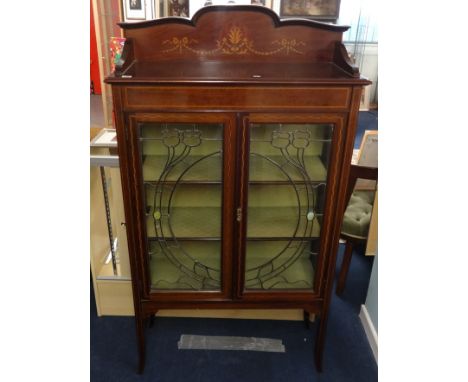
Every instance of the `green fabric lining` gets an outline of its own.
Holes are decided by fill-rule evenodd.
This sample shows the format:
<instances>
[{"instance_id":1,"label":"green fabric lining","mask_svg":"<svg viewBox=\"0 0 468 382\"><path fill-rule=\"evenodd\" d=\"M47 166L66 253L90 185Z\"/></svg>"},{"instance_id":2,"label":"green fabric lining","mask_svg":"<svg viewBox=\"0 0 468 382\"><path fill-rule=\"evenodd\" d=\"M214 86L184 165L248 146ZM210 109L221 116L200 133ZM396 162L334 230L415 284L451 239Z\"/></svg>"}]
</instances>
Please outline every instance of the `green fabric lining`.
<instances>
[{"instance_id":1,"label":"green fabric lining","mask_svg":"<svg viewBox=\"0 0 468 382\"><path fill-rule=\"evenodd\" d=\"M207 290L219 290L221 254L220 241L200 242L180 242L176 245L174 241L167 244L173 247L171 251L177 259L174 265L164 254L154 241L151 245L152 254L150 264L152 285L154 289ZM309 255L306 250L296 261L279 275L264 281L263 285L264 289L282 289L311 288L314 280L314 267ZM248 243L247 269L266 263L285 246L286 242L252 242ZM178 261L187 268L193 270L194 263L184 252L201 263L216 269L210 272L211 277L217 280L203 286L200 281L183 272L179 267ZM246 288L251 289L261 288L261 283L254 280L246 281ZM202 267L196 267L196 272L200 275L207 275ZM247 279L254 277L257 273L254 271L246 274ZM287 283L285 279L293 283Z\"/></svg>"},{"instance_id":2,"label":"green fabric lining","mask_svg":"<svg viewBox=\"0 0 468 382\"><path fill-rule=\"evenodd\" d=\"M188 207L186 208L172 208L170 216L170 227L168 222L169 220L167 216L162 216L161 223L164 237L207 237L209 238L221 236L221 208L203 207ZM288 238L293 236L298 222L298 211L297 207L279 207L277 208L249 208L248 215L247 236L250 238L275 237ZM153 214L152 208L147 217L147 235L150 237L156 237ZM311 237L318 237L320 234L320 227L319 216L312 221L312 228ZM305 231L307 221L303 216L300 220L296 236L302 236Z\"/></svg>"},{"instance_id":3,"label":"green fabric lining","mask_svg":"<svg viewBox=\"0 0 468 382\"><path fill-rule=\"evenodd\" d=\"M222 161L221 154L215 154L205 158L200 155L189 155L184 161L175 165L167 175L165 181L177 181L182 174L187 168L187 163L197 163L185 172L181 180L188 181L208 181L221 182L222 178ZM303 177L301 173L297 168L290 164L286 164L286 159L280 155L270 155L268 158L278 164L283 166L284 171L282 171L275 165L268 160L255 155L251 155L249 167L249 181L289 181L290 179L294 181L303 181ZM162 173L167 159L167 155L145 155L143 162L143 179L146 181L157 181ZM313 155L304 157L307 174L312 181L322 182L326 181L327 171L319 156Z\"/></svg>"},{"instance_id":4,"label":"green fabric lining","mask_svg":"<svg viewBox=\"0 0 468 382\"><path fill-rule=\"evenodd\" d=\"M375 192L373 191L355 191L352 195L344 215L342 226L341 233L345 235L361 239L366 239L368 234L372 212L373 203Z\"/></svg>"}]
</instances>

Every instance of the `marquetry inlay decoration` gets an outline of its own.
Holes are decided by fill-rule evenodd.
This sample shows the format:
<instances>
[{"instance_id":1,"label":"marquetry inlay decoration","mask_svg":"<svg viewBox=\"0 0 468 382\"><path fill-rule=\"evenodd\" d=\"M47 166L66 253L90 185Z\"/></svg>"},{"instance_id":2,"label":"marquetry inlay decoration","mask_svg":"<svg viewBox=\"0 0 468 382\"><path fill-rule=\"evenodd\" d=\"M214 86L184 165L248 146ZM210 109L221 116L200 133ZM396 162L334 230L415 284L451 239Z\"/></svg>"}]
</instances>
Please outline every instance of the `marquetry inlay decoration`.
<instances>
[{"instance_id":1,"label":"marquetry inlay decoration","mask_svg":"<svg viewBox=\"0 0 468 382\"><path fill-rule=\"evenodd\" d=\"M254 41L248 38L246 31L237 26L232 26L227 33L223 34L220 38L216 40L216 48L209 50L201 50L196 48L198 41L188 37L174 37L168 40L162 42L170 47L162 52L164 53L177 52L181 54L186 50L201 56L207 56L216 54L233 55L246 55L251 54L259 56L270 56L282 53L288 55L291 53L302 55L305 53L299 49L306 45L303 41L292 39L284 39L276 40L272 42L274 49L267 51L257 50L254 45Z\"/></svg>"}]
</instances>

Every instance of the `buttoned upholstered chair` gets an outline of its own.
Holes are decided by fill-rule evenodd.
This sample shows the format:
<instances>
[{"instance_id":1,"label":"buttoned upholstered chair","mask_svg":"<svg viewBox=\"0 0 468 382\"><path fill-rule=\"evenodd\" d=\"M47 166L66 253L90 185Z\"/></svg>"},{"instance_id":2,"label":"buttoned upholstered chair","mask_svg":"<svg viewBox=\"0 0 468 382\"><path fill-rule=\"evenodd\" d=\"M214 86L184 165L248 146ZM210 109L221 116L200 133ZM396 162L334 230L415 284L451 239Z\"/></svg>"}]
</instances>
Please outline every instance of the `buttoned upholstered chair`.
<instances>
[{"instance_id":1,"label":"buttoned upholstered chair","mask_svg":"<svg viewBox=\"0 0 468 382\"><path fill-rule=\"evenodd\" d=\"M338 277L336 292L339 296L343 293L352 257L354 247L357 243L366 243L372 214L375 191L371 190L354 190L357 179L366 179L378 181L378 168L351 165L350 175L346 192L347 207L344 214L341 230L340 237L346 241L345 251Z\"/></svg>"}]
</instances>

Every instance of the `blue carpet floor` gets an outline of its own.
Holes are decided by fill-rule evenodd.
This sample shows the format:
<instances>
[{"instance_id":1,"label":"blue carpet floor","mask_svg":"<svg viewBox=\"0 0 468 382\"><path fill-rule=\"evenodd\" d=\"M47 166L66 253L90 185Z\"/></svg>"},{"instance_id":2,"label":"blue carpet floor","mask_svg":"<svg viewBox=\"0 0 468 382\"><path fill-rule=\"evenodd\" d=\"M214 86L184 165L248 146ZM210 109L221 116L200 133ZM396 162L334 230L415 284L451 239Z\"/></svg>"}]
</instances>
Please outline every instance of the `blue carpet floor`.
<instances>
[{"instance_id":1,"label":"blue carpet floor","mask_svg":"<svg viewBox=\"0 0 468 382\"><path fill-rule=\"evenodd\" d=\"M313 359L313 352L316 329L314 323L308 331L302 322L291 321L167 318L156 318L154 327L147 330L147 357L144 375L136 374L137 359L135 325L132 317L97 317L93 293L91 289L91 350L91 382L102 382L136 381L143 382L240 382L370 382L377 381L377 367L358 315L361 306L365 301L372 266L373 258L362 256L363 248L357 248L352 261L345 291L342 297L332 296L324 358L324 370L322 374L316 371ZM238 351L177 350L177 343L182 334L250 336L281 339L286 349L286 353L271 353ZM365 129L376 129L377 117L375 113L360 113L357 141ZM341 264L344 246L340 245L337 264Z\"/></svg>"},{"instance_id":2,"label":"blue carpet floor","mask_svg":"<svg viewBox=\"0 0 468 382\"><path fill-rule=\"evenodd\" d=\"M365 130L378 130L378 111L376 110L366 112L359 112L357 131L355 137L354 148L359 150L362 139Z\"/></svg>"}]
</instances>

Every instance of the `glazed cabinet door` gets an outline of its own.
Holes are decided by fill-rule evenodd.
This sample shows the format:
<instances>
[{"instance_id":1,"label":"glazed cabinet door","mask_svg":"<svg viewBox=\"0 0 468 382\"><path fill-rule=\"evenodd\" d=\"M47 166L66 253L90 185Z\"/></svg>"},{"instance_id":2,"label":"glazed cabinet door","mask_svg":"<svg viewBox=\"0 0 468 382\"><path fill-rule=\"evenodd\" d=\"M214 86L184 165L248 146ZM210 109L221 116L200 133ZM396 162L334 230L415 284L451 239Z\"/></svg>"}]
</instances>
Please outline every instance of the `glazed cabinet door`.
<instances>
[{"instance_id":1,"label":"glazed cabinet door","mask_svg":"<svg viewBox=\"0 0 468 382\"><path fill-rule=\"evenodd\" d=\"M251 114L244 117L240 140L242 144L244 161L241 187L238 200L238 223L243 234L239 236L239 255L242 261L238 295L244 299L258 298L260 293L265 298L298 298L298 294L318 295L328 246L327 238L332 221L326 212L333 210L331 191L336 183L331 174L336 173L338 161L336 146L342 138L343 119L335 115L294 113L290 114Z\"/></svg>"},{"instance_id":2,"label":"glazed cabinet door","mask_svg":"<svg viewBox=\"0 0 468 382\"><path fill-rule=\"evenodd\" d=\"M232 294L232 246L234 211L233 199L235 154L235 115L226 113L160 113L156 114L135 114L130 116L130 137L132 148L131 152L135 178L133 182L141 199L136 201L139 241L139 259L144 287L148 297L163 299L178 293L182 297L205 299L227 297Z\"/></svg>"}]
</instances>

